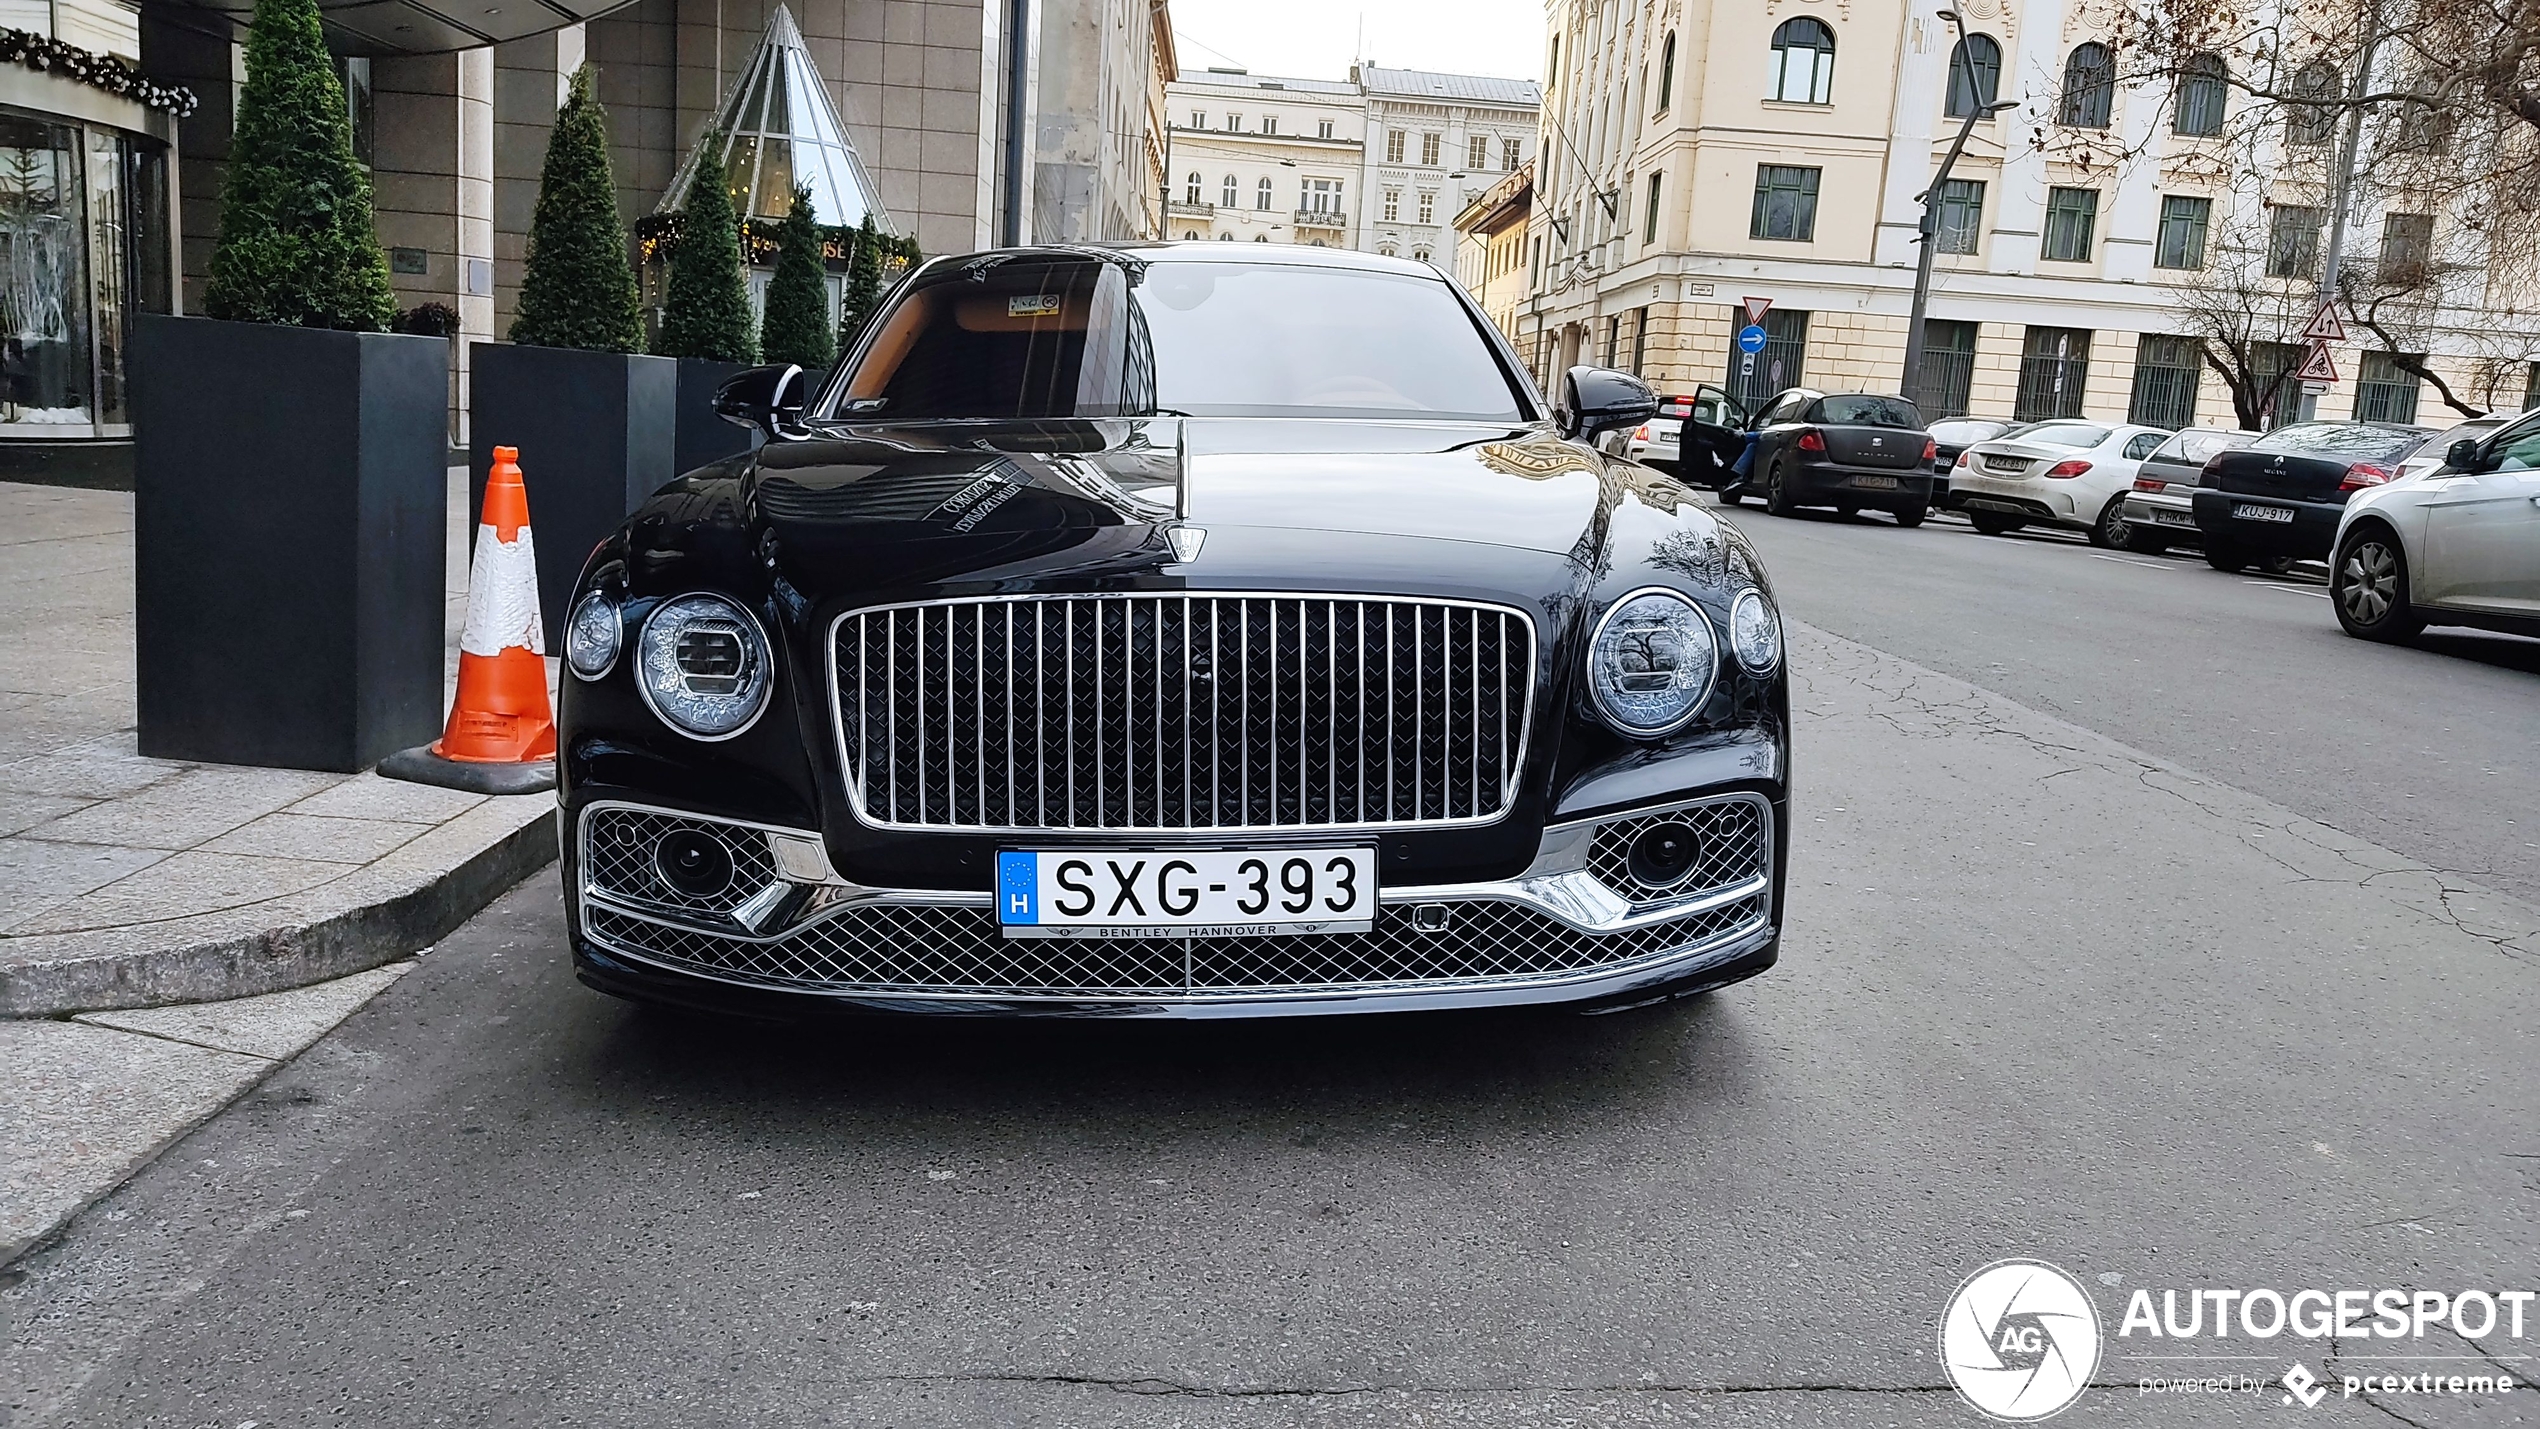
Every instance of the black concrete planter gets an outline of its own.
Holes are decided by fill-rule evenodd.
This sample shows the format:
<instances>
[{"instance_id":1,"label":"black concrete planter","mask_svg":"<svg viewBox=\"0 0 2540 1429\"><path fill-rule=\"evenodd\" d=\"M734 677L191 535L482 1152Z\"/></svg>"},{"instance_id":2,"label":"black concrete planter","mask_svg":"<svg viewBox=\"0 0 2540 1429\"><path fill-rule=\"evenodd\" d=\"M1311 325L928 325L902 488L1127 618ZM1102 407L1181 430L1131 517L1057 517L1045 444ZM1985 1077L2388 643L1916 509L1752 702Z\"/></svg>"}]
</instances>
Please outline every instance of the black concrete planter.
<instances>
[{"instance_id":1,"label":"black concrete planter","mask_svg":"<svg viewBox=\"0 0 2540 1429\"><path fill-rule=\"evenodd\" d=\"M679 363L667 358L479 342L471 348L470 410L470 530L474 530L495 445L517 447L535 535L540 600L548 653L558 653L572 587L590 551L639 504L679 473L673 457Z\"/></svg>"},{"instance_id":2,"label":"black concrete planter","mask_svg":"<svg viewBox=\"0 0 2540 1429\"><path fill-rule=\"evenodd\" d=\"M154 757L351 772L435 735L442 722L449 348L444 338L328 331L144 314L134 335L130 389L135 432L136 661L140 752Z\"/></svg>"},{"instance_id":3,"label":"black concrete planter","mask_svg":"<svg viewBox=\"0 0 2540 1429\"><path fill-rule=\"evenodd\" d=\"M750 368L748 364L689 358L678 359L675 469L678 474L752 449L760 439L756 432L721 419L713 410L713 397L723 382Z\"/></svg>"}]
</instances>

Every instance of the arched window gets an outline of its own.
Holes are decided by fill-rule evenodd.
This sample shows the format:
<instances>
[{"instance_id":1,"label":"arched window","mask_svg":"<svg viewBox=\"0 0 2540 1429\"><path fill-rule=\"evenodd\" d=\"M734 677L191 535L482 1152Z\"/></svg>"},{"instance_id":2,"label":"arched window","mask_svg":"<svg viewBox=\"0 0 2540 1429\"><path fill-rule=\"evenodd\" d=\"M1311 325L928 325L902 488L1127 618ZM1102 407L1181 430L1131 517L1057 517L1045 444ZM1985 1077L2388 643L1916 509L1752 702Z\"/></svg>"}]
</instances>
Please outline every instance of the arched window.
<instances>
[{"instance_id":1,"label":"arched window","mask_svg":"<svg viewBox=\"0 0 2540 1429\"><path fill-rule=\"evenodd\" d=\"M1952 118L1964 117L1994 103L1998 99L2002 57L2000 44L1990 36L1978 33L1965 35L1953 50L1950 65L1945 114Z\"/></svg>"},{"instance_id":2,"label":"arched window","mask_svg":"<svg viewBox=\"0 0 2540 1429\"><path fill-rule=\"evenodd\" d=\"M2190 58L2181 69L2173 119L2173 132L2186 136L2216 136L2223 132L2228 93L2228 73L2225 61L2218 54L2202 53Z\"/></svg>"},{"instance_id":3,"label":"arched window","mask_svg":"<svg viewBox=\"0 0 2540 1429\"><path fill-rule=\"evenodd\" d=\"M1263 177L1258 182L1256 190L1256 209L1266 211L1272 208L1273 182L1269 177Z\"/></svg>"},{"instance_id":4,"label":"arched window","mask_svg":"<svg viewBox=\"0 0 2540 1429\"><path fill-rule=\"evenodd\" d=\"M1219 241L1233 241L1234 235L1230 232L1218 234Z\"/></svg>"},{"instance_id":5,"label":"arched window","mask_svg":"<svg viewBox=\"0 0 2540 1429\"><path fill-rule=\"evenodd\" d=\"M1413 250L1412 256L1415 261L1426 264L1431 261L1431 250L1425 247L1420 247Z\"/></svg>"},{"instance_id":6,"label":"arched window","mask_svg":"<svg viewBox=\"0 0 2540 1429\"><path fill-rule=\"evenodd\" d=\"M1199 237L1195 230L1190 230L1185 233L1185 241L1196 241Z\"/></svg>"},{"instance_id":7,"label":"arched window","mask_svg":"<svg viewBox=\"0 0 2540 1429\"><path fill-rule=\"evenodd\" d=\"M1238 178L1230 174L1225 176L1222 186L1222 207L1235 208L1239 202Z\"/></svg>"},{"instance_id":8,"label":"arched window","mask_svg":"<svg viewBox=\"0 0 2540 1429\"><path fill-rule=\"evenodd\" d=\"M1267 239L1266 234L1256 234L1252 241L1259 243L1267 243Z\"/></svg>"},{"instance_id":9,"label":"arched window","mask_svg":"<svg viewBox=\"0 0 2540 1429\"><path fill-rule=\"evenodd\" d=\"M2115 84L2113 55L2106 45L2093 41L2081 44L2071 52L2064 75L2058 122L2064 126L2103 129L2110 127Z\"/></svg>"},{"instance_id":10,"label":"arched window","mask_svg":"<svg viewBox=\"0 0 2540 1429\"><path fill-rule=\"evenodd\" d=\"M1398 256L1398 251L1392 244L1382 244L1378 250L1380 256L1391 258Z\"/></svg>"},{"instance_id":11,"label":"arched window","mask_svg":"<svg viewBox=\"0 0 2540 1429\"><path fill-rule=\"evenodd\" d=\"M2323 101L2288 105L2286 142L2293 145L2324 146L2332 141L2337 111ZM2297 100L2324 101L2334 96L2338 87L2336 71L2325 62L2314 60L2297 71L2291 87L2291 96Z\"/></svg>"},{"instance_id":12,"label":"arched window","mask_svg":"<svg viewBox=\"0 0 2540 1429\"><path fill-rule=\"evenodd\" d=\"M1677 39L1671 30L1666 36L1662 45L1658 82L1653 112L1663 112L1669 107L1676 60Z\"/></svg>"},{"instance_id":13,"label":"arched window","mask_svg":"<svg viewBox=\"0 0 2540 1429\"><path fill-rule=\"evenodd\" d=\"M1188 175L1186 183L1186 201L1195 207L1202 203L1203 178L1199 172L1193 171Z\"/></svg>"},{"instance_id":14,"label":"arched window","mask_svg":"<svg viewBox=\"0 0 2540 1429\"><path fill-rule=\"evenodd\" d=\"M1829 27L1812 17L1799 17L1782 23L1773 34L1767 98L1787 102L1826 104L1831 102L1831 80L1834 58L1834 39Z\"/></svg>"}]
</instances>

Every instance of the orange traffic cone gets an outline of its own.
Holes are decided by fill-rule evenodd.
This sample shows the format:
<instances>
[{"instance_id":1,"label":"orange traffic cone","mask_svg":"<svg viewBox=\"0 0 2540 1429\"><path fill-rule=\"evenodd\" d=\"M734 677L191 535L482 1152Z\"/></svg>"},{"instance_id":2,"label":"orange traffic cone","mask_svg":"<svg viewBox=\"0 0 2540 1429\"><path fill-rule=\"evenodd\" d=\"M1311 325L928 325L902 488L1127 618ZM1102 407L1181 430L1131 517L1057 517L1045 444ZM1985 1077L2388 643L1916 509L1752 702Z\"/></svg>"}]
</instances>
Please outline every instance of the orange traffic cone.
<instances>
[{"instance_id":1,"label":"orange traffic cone","mask_svg":"<svg viewBox=\"0 0 2540 1429\"><path fill-rule=\"evenodd\" d=\"M495 447L473 551L455 698L441 739L391 756L379 766L383 775L489 793L537 792L553 788L556 730L548 688L533 542L526 496L515 447Z\"/></svg>"}]
</instances>

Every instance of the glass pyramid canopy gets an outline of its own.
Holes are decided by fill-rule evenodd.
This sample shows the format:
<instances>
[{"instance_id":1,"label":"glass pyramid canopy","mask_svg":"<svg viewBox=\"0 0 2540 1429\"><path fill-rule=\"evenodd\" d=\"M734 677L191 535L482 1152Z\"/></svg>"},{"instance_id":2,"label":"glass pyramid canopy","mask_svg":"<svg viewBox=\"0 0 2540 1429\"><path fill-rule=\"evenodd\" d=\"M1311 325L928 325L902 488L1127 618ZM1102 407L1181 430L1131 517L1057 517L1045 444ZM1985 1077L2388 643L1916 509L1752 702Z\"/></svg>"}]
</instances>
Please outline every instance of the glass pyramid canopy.
<instances>
[{"instance_id":1,"label":"glass pyramid canopy","mask_svg":"<svg viewBox=\"0 0 2540 1429\"><path fill-rule=\"evenodd\" d=\"M796 186L808 189L817 223L856 227L869 213L882 231L895 233L853 146L846 136L789 8L779 3L755 52L719 106L709 136L720 133L724 153L709 157L704 138L690 151L656 211L666 213L679 209L702 164L719 157L738 211L743 218L783 219Z\"/></svg>"}]
</instances>

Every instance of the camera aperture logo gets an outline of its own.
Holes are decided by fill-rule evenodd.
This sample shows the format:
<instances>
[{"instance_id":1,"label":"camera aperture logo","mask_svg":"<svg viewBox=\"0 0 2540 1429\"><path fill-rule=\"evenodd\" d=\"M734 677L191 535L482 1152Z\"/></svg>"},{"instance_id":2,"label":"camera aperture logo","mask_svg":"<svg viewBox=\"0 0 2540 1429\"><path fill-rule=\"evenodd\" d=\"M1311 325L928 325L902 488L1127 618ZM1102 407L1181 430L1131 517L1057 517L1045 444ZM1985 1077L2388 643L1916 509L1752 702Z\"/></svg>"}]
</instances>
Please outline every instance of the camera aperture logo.
<instances>
[{"instance_id":1,"label":"camera aperture logo","mask_svg":"<svg viewBox=\"0 0 2540 1429\"><path fill-rule=\"evenodd\" d=\"M2058 1267L2041 1261L2013 1258L1986 1265L1964 1281L1946 1304L1939 1332L1939 1358L1954 1387L1971 1406L1995 1420L2029 1423L2049 1418L2075 1402L2100 1364L2102 1332L2095 1305L2078 1282Z\"/></svg>"}]
</instances>

